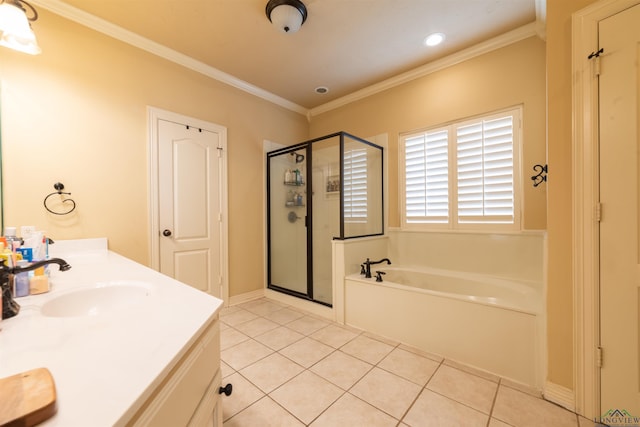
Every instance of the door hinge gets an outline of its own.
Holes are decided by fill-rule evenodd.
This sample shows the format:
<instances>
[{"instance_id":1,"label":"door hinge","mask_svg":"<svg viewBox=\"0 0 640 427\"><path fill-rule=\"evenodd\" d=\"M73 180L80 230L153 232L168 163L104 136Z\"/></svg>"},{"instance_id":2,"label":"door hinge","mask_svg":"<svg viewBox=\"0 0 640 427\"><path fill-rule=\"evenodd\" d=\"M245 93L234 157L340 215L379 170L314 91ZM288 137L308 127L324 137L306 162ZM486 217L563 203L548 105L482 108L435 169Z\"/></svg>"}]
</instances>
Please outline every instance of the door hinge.
<instances>
[{"instance_id":1,"label":"door hinge","mask_svg":"<svg viewBox=\"0 0 640 427\"><path fill-rule=\"evenodd\" d=\"M218 216L218 221L221 222L222 222L222 213L219 213Z\"/></svg>"},{"instance_id":2,"label":"door hinge","mask_svg":"<svg viewBox=\"0 0 640 427\"><path fill-rule=\"evenodd\" d=\"M216 147L218 152L218 157L221 158L222 156L223 148L221 147Z\"/></svg>"},{"instance_id":3,"label":"door hinge","mask_svg":"<svg viewBox=\"0 0 640 427\"><path fill-rule=\"evenodd\" d=\"M596 222L600 222L602 218L602 204L600 203L596 203L595 208L594 214L595 216L595 220Z\"/></svg>"},{"instance_id":4,"label":"door hinge","mask_svg":"<svg viewBox=\"0 0 640 427\"><path fill-rule=\"evenodd\" d=\"M596 363L597 367L602 368L603 366L603 350L600 346L596 348Z\"/></svg>"}]
</instances>

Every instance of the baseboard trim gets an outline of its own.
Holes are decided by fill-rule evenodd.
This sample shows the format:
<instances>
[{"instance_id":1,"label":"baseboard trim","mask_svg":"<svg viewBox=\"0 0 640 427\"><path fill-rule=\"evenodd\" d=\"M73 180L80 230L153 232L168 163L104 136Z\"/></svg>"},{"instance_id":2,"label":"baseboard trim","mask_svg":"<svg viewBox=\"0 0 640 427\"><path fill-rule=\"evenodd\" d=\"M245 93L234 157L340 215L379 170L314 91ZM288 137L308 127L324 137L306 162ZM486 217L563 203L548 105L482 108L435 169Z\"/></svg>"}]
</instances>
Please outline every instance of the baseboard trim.
<instances>
[{"instance_id":1,"label":"baseboard trim","mask_svg":"<svg viewBox=\"0 0 640 427\"><path fill-rule=\"evenodd\" d=\"M231 306L243 303L249 301L264 297L265 295L265 289L260 289L253 291L229 297L229 306Z\"/></svg>"},{"instance_id":2,"label":"baseboard trim","mask_svg":"<svg viewBox=\"0 0 640 427\"><path fill-rule=\"evenodd\" d=\"M274 301L286 304L295 308L317 316L325 318L331 321L335 321L335 314L332 308L307 300L299 298L269 289L266 289L265 293L265 297Z\"/></svg>"},{"instance_id":3,"label":"baseboard trim","mask_svg":"<svg viewBox=\"0 0 640 427\"><path fill-rule=\"evenodd\" d=\"M549 401L565 408L570 411L575 412L575 394L573 390L567 388L551 382L547 381L545 385L543 395L545 399Z\"/></svg>"}]
</instances>

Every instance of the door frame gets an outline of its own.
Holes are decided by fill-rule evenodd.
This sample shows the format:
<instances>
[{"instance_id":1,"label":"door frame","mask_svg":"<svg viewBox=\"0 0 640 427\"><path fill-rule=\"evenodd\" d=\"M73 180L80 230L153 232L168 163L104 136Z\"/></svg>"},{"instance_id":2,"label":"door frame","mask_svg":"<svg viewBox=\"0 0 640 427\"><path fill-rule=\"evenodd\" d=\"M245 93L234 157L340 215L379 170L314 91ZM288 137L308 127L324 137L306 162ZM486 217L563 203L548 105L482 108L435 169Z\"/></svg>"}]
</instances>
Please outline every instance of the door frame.
<instances>
[{"instance_id":1,"label":"door frame","mask_svg":"<svg viewBox=\"0 0 640 427\"><path fill-rule=\"evenodd\" d=\"M228 214L227 169L227 129L223 126L153 107L147 106L148 124L149 194L149 210L150 214L149 227L149 244L151 267L159 272L160 266L160 238L159 215L159 177L158 158L159 144L158 121L163 120L192 126L220 134L219 142L222 150L220 160L219 183L219 191L221 215L220 222L220 261L222 281L221 297L227 307L229 299L228 236Z\"/></svg>"},{"instance_id":2,"label":"door frame","mask_svg":"<svg viewBox=\"0 0 640 427\"><path fill-rule=\"evenodd\" d=\"M598 25L600 21L638 4L640 0L600 0L572 15L572 75L573 85L572 108L573 129L572 136L572 208L573 224L572 235L574 338L573 352L574 362L575 411L591 420L600 415L600 369L597 365L597 349L600 343L599 246L599 225L595 218L599 200L599 168L598 83L595 77L595 61L588 59L589 53L598 50Z\"/></svg>"}]
</instances>

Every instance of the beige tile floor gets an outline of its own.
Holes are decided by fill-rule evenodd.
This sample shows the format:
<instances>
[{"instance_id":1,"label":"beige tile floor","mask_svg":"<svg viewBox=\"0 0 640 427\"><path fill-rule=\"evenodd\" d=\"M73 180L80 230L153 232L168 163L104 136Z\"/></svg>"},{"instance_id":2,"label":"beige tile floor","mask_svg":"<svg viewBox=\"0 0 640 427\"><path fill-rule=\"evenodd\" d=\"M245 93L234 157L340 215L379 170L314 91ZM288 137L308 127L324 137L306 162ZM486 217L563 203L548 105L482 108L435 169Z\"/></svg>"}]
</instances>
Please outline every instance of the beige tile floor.
<instances>
[{"instance_id":1,"label":"beige tile floor","mask_svg":"<svg viewBox=\"0 0 640 427\"><path fill-rule=\"evenodd\" d=\"M594 427L593 423L538 397L533 393L499 378L370 334L366 332L342 326L268 299L260 299L223 309L221 314L222 384L233 383L233 393L230 397L222 396L224 427L347 426L417 426L562 427Z\"/></svg>"}]
</instances>

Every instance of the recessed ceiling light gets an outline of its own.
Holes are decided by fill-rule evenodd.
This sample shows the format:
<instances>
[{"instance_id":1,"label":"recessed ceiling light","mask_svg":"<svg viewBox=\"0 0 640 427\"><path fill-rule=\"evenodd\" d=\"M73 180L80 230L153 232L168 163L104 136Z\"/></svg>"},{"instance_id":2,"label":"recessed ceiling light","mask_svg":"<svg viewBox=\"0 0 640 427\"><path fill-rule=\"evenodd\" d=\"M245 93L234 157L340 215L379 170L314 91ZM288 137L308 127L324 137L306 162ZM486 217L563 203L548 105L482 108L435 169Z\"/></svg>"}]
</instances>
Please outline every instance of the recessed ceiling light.
<instances>
[{"instance_id":1,"label":"recessed ceiling light","mask_svg":"<svg viewBox=\"0 0 640 427\"><path fill-rule=\"evenodd\" d=\"M328 93L329 89L325 86L320 86L316 88L315 87L315 92L319 94L324 94Z\"/></svg>"},{"instance_id":2,"label":"recessed ceiling light","mask_svg":"<svg viewBox=\"0 0 640 427\"><path fill-rule=\"evenodd\" d=\"M425 45L430 46L430 47L438 45L444 41L445 37L446 36L442 33L434 33L426 37L425 41Z\"/></svg>"}]
</instances>

